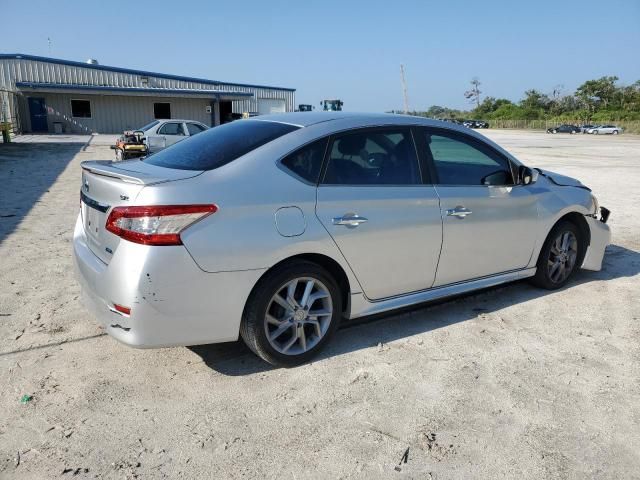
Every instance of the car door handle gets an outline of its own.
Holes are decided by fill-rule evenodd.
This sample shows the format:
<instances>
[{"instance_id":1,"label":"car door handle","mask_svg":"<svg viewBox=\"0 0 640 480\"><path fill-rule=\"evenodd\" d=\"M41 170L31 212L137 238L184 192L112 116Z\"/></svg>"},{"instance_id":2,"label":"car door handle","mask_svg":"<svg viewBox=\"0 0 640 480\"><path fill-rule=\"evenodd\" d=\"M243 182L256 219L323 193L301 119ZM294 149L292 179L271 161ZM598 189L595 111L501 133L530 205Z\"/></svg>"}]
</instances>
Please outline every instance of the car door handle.
<instances>
[{"instance_id":1,"label":"car door handle","mask_svg":"<svg viewBox=\"0 0 640 480\"><path fill-rule=\"evenodd\" d=\"M333 225L341 225L349 227L358 227L361 223L365 223L369 220L356 214L347 213L341 217L334 217L332 220Z\"/></svg>"},{"instance_id":2,"label":"car door handle","mask_svg":"<svg viewBox=\"0 0 640 480\"><path fill-rule=\"evenodd\" d=\"M468 215L472 215L472 211L462 206L458 206L453 209L449 209L446 211L447 215L447 216L451 216L459 218L464 218Z\"/></svg>"}]
</instances>

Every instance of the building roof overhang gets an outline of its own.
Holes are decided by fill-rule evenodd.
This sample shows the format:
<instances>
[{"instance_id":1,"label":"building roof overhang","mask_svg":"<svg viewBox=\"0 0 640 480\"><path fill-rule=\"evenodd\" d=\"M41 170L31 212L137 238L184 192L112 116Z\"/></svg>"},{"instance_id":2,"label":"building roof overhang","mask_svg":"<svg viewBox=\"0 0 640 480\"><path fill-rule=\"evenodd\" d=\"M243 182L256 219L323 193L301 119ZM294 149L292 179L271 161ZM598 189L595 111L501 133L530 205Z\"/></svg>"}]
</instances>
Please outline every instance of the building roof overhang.
<instances>
[{"instance_id":1,"label":"building roof overhang","mask_svg":"<svg viewBox=\"0 0 640 480\"><path fill-rule=\"evenodd\" d=\"M132 96L201 98L216 100L245 100L253 98L253 94L248 92L237 92L228 90L206 89L181 89L159 88L129 87L100 86L88 85L32 82L16 82L16 87L20 92L27 93L61 93L63 92L92 95Z\"/></svg>"}]
</instances>

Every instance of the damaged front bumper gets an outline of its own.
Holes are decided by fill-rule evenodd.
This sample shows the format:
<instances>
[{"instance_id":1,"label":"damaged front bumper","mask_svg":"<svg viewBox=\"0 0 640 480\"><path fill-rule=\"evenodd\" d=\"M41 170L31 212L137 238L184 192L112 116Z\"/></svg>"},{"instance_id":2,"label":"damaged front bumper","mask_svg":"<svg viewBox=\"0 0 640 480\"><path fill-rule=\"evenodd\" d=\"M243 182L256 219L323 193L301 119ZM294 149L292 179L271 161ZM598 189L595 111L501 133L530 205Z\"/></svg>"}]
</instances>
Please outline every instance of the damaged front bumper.
<instances>
[{"instance_id":1,"label":"damaged front bumper","mask_svg":"<svg viewBox=\"0 0 640 480\"><path fill-rule=\"evenodd\" d=\"M610 244L611 238L611 232L607 222L611 211L606 208L600 207L598 213L586 216L585 217L590 229L590 243L587 249L582 266L583 269L597 271L601 270L605 249Z\"/></svg>"}]
</instances>

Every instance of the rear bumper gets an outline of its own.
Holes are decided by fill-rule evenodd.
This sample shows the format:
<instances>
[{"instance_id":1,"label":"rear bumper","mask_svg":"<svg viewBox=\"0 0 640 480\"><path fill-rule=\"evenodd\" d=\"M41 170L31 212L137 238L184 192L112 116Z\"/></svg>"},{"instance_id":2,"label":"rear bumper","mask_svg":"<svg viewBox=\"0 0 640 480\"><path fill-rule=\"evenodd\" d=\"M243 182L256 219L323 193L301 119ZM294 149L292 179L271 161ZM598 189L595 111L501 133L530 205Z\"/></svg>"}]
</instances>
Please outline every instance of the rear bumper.
<instances>
[{"instance_id":1,"label":"rear bumper","mask_svg":"<svg viewBox=\"0 0 640 480\"><path fill-rule=\"evenodd\" d=\"M591 217L585 217L590 229L591 235L591 240L582 265L582 269L597 271L601 270L602 263L605 250L611 239L611 232L609 227L605 222L608 218L608 209L607 211L606 218L603 218L604 221Z\"/></svg>"},{"instance_id":2,"label":"rear bumper","mask_svg":"<svg viewBox=\"0 0 640 480\"><path fill-rule=\"evenodd\" d=\"M263 272L258 270L216 273L206 273L197 266L183 246L155 247L140 245L125 241L120 242L109 264L104 264L88 247L80 218L74 232L73 247L76 276L82 288L83 303L110 335L128 345L141 348L204 344L237 340L242 313L249 293ZM115 303L132 309L129 316L114 310Z\"/></svg>"}]
</instances>

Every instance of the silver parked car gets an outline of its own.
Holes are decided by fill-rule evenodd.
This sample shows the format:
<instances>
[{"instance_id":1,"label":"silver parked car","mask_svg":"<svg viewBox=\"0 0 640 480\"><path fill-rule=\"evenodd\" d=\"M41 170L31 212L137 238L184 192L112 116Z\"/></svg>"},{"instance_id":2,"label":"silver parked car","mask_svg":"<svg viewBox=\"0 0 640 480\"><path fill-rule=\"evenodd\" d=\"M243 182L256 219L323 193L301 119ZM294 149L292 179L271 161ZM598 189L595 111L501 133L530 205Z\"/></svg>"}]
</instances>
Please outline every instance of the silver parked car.
<instances>
[{"instance_id":1,"label":"silver parked car","mask_svg":"<svg viewBox=\"0 0 640 480\"><path fill-rule=\"evenodd\" d=\"M144 141L150 154L155 153L163 149L190 137L209 129L210 127L200 122L191 120L173 119L168 120L156 120L138 130L144 131Z\"/></svg>"},{"instance_id":2,"label":"silver parked car","mask_svg":"<svg viewBox=\"0 0 640 480\"><path fill-rule=\"evenodd\" d=\"M623 132L623 128L613 125L603 125L601 126L596 126L587 130L587 133L592 134L612 134L616 135Z\"/></svg>"},{"instance_id":3,"label":"silver parked car","mask_svg":"<svg viewBox=\"0 0 640 480\"><path fill-rule=\"evenodd\" d=\"M306 361L326 343L343 318L352 319L525 278L545 289L563 287L577 269L599 270L610 234L607 209L601 208L589 189L575 179L526 166L487 138L456 124L399 115L306 112L258 117L220 126L144 159L121 162L91 161L82 163L81 211L74 231L74 258L86 305L112 337L135 347L155 347L233 341L240 336L255 353L274 365L291 365Z\"/></svg>"}]
</instances>

